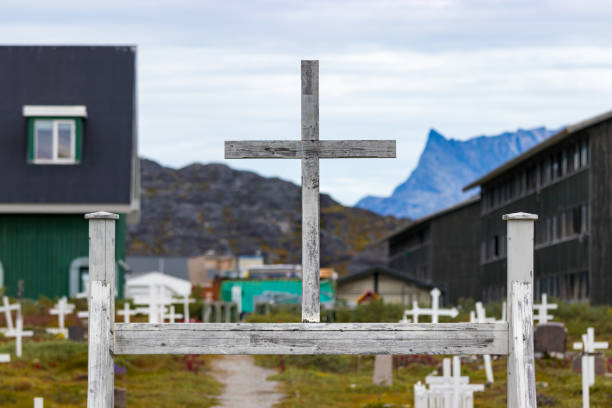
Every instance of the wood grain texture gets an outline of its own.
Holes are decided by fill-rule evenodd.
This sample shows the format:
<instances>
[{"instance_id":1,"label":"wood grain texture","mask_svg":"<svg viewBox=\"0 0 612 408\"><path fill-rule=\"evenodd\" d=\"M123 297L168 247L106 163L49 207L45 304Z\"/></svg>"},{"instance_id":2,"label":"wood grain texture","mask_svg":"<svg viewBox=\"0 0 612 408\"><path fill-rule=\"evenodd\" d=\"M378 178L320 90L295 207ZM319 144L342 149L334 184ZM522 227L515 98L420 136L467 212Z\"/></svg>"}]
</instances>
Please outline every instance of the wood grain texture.
<instances>
[{"instance_id":1,"label":"wood grain texture","mask_svg":"<svg viewBox=\"0 0 612 408\"><path fill-rule=\"evenodd\" d=\"M89 340L88 361L88 375L87 408L106 408L113 407L114 389L114 361L112 351L112 329L113 325L110 312L112 305L112 289L109 283L94 280L90 282L89 322L88 335Z\"/></svg>"},{"instance_id":2,"label":"wood grain texture","mask_svg":"<svg viewBox=\"0 0 612 408\"><path fill-rule=\"evenodd\" d=\"M89 342L88 347L88 379L87 402L88 408L108 408L114 405L114 373L113 344L115 265L115 219L111 217L93 217L89 216L89 269L90 273L88 333Z\"/></svg>"},{"instance_id":3,"label":"wood grain texture","mask_svg":"<svg viewBox=\"0 0 612 408\"><path fill-rule=\"evenodd\" d=\"M273 158L286 159L301 159L307 157L318 157L323 159L342 158L396 158L396 140L326 140L284 141L272 140L270 141L225 141L225 159L269 159Z\"/></svg>"},{"instance_id":4,"label":"wood grain texture","mask_svg":"<svg viewBox=\"0 0 612 408\"><path fill-rule=\"evenodd\" d=\"M115 345L114 350L116 354L508 354L508 323L493 323L479 324L463 323L421 324L376 323L350 324L304 323L256 324L235 323L223 324L210 323L206 324L159 324L137 323L130 324L118 323L115 327Z\"/></svg>"},{"instance_id":5,"label":"wood grain texture","mask_svg":"<svg viewBox=\"0 0 612 408\"><path fill-rule=\"evenodd\" d=\"M514 388L508 391L512 394L513 405L507 405L518 408L536 408L536 400L533 322L533 314L532 310L533 300L532 282L525 282L513 281L511 288L511 307L510 338L512 352L508 358L509 372L513 373L513 380Z\"/></svg>"},{"instance_id":6,"label":"wood grain texture","mask_svg":"<svg viewBox=\"0 0 612 408\"><path fill-rule=\"evenodd\" d=\"M517 213L519 214L510 214L503 217L507 223L507 294L508 298L507 307L508 311L507 313L510 333L516 321L512 315L513 310L512 303L512 289L514 282L526 282L533 286L534 244L534 223L536 217L530 214ZM526 367L520 368L516 361L516 357L515 343L511 341L509 345L509 354L507 368L507 373L508 407L517 407L518 402L517 398L523 398L517 394L517 389L518 385L516 382L518 377L525 374L516 370L524 370ZM533 297L529 302L533 303Z\"/></svg>"}]
</instances>

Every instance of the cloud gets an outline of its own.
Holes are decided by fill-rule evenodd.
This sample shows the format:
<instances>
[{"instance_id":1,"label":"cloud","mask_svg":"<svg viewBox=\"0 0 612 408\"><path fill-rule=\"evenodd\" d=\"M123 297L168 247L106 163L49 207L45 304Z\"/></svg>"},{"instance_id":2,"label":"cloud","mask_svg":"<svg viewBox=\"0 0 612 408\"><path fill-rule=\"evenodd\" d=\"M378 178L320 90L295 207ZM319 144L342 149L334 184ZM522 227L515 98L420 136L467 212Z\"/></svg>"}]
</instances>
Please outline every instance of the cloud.
<instances>
[{"instance_id":1,"label":"cloud","mask_svg":"<svg viewBox=\"0 0 612 408\"><path fill-rule=\"evenodd\" d=\"M139 136L141 154L175 167L197 161L223 161L223 141L243 139L296 139L300 138L299 59L318 58L321 62L321 139L398 139L398 158L394 160L329 160L322 163L321 188L348 205L369 194L385 195L406 178L415 165L430 127L435 127L448 137L462 138L542 125L557 127L610 109L612 54L611 4L603 1L590 1L588 6L567 0L554 2L449 0L317 1L162 1L132 2L109 0L102 2L72 1L19 1L5 1L0 19L0 38L9 43L89 43L98 44L121 43L138 44ZM227 164L300 182L299 162L278 160L236 160Z\"/></svg>"}]
</instances>

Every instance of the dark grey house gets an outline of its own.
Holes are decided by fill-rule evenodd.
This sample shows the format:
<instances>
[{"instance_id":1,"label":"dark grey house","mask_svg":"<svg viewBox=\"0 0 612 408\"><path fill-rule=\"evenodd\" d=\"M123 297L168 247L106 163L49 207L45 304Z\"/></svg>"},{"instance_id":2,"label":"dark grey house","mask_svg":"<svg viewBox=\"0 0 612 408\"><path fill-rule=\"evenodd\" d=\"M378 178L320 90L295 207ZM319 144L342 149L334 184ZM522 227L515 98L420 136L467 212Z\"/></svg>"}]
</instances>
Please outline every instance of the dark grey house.
<instances>
[{"instance_id":1,"label":"dark grey house","mask_svg":"<svg viewBox=\"0 0 612 408\"><path fill-rule=\"evenodd\" d=\"M133 46L0 46L0 284L15 296L18 280L24 280L26 297L73 295L83 290L87 275L88 233L84 213L101 210L119 213L121 217L117 224L117 260L125 259L125 223L139 220L139 167L137 145L136 52ZM123 279L123 270L119 268L119 284ZM119 293L124 285L118 284Z\"/></svg>"}]
</instances>

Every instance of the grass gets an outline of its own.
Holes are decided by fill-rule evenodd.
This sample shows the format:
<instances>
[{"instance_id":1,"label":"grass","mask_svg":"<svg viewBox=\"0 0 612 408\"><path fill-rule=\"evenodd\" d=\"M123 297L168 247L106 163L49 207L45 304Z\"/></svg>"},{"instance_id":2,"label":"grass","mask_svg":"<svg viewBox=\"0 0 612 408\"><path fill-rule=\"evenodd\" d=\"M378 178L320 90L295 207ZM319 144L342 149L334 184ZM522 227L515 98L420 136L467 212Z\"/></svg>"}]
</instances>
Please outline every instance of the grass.
<instances>
[{"instance_id":1,"label":"grass","mask_svg":"<svg viewBox=\"0 0 612 408\"><path fill-rule=\"evenodd\" d=\"M0 364L0 406L8 406L18 408L32 407L34 397L44 397L45 408L60 407L84 407L87 396L87 343L51 339L38 341L25 340L22 359L16 359L13 354L11 363ZM127 403L130 408L161 407L211 407L223 387L211 377L208 366L211 357L197 356L189 356L185 362L185 356L116 356L115 362L124 373L115 375L115 386L127 389ZM5 342L0 347L0 353L14 353L14 342Z\"/></svg>"},{"instance_id":2,"label":"grass","mask_svg":"<svg viewBox=\"0 0 612 408\"><path fill-rule=\"evenodd\" d=\"M285 371L269 378L280 382L285 396L278 408L293 407L383 408L408 407L413 405L413 385L435 371L440 376L442 357L416 356L407 356L396 359L392 386L376 386L372 384L373 357L360 356L283 356L282 361ZM536 378L539 406L546 407L574 408L582 405L581 376L571 370L571 358L561 360L546 358L536 360ZM578 341L588 327L595 327L596 340L612 342L612 307L591 307L582 303L567 304L559 302L559 310L555 312L555 321L563 321L568 329L568 352L574 341ZM495 383L475 395L475 407L483 408L506 407L506 357L493 360ZM397 305L387 305L381 302L374 302L368 305L361 306L352 312L340 311L336 313L337 321L394 321L398 315ZM595 384L590 390L591 408L612 406L612 376L596 376ZM473 384L486 384L482 358L466 357L462 363L462 375L468 375ZM256 363L271 368L280 368L281 356L256 356ZM473 307L473 301L465 300L459 305L460 315L457 321L468 321L468 310ZM292 315L268 315L264 321L285 321L296 320ZM486 306L488 314L499 317L501 313L501 304L491 304ZM607 361L612 362L612 351L608 350L605 354Z\"/></svg>"}]
</instances>

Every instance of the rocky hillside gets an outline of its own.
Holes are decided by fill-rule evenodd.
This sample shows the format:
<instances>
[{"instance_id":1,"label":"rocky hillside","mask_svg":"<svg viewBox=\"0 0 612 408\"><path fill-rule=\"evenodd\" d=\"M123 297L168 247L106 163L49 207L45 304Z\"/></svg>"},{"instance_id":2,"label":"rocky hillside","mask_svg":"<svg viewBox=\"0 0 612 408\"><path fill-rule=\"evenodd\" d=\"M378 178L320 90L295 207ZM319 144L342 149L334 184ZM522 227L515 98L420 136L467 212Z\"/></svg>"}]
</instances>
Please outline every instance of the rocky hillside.
<instances>
[{"instance_id":1,"label":"rocky hillside","mask_svg":"<svg viewBox=\"0 0 612 408\"><path fill-rule=\"evenodd\" d=\"M284 262L299 263L301 259L301 192L298 185L276 178L265 178L252 172L235 170L223 164L195 164L179 169L164 167L153 161L141 159L142 192L142 214L141 223L128 229L128 253L133 254L199 255L210 249L238 254L252 254L261 249L269 262L280 263ZM398 220L391 216L384 217L363 209L344 207L327 195L321 195L321 266L334 266L343 272L355 254L398 225Z\"/></svg>"},{"instance_id":2,"label":"rocky hillside","mask_svg":"<svg viewBox=\"0 0 612 408\"><path fill-rule=\"evenodd\" d=\"M405 182L399 184L390 197L367 196L358 202L357 207L367 209L383 215L393 215L397 217L419 218L462 201L477 193L478 191L462 192L463 187L512 158L544 140L555 132L542 127L529 130L520 129L515 132L508 132L493 136L479 136L463 141L448 139L433 129L429 133L425 148L416 167Z\"/></svg>"}]
</instances>

